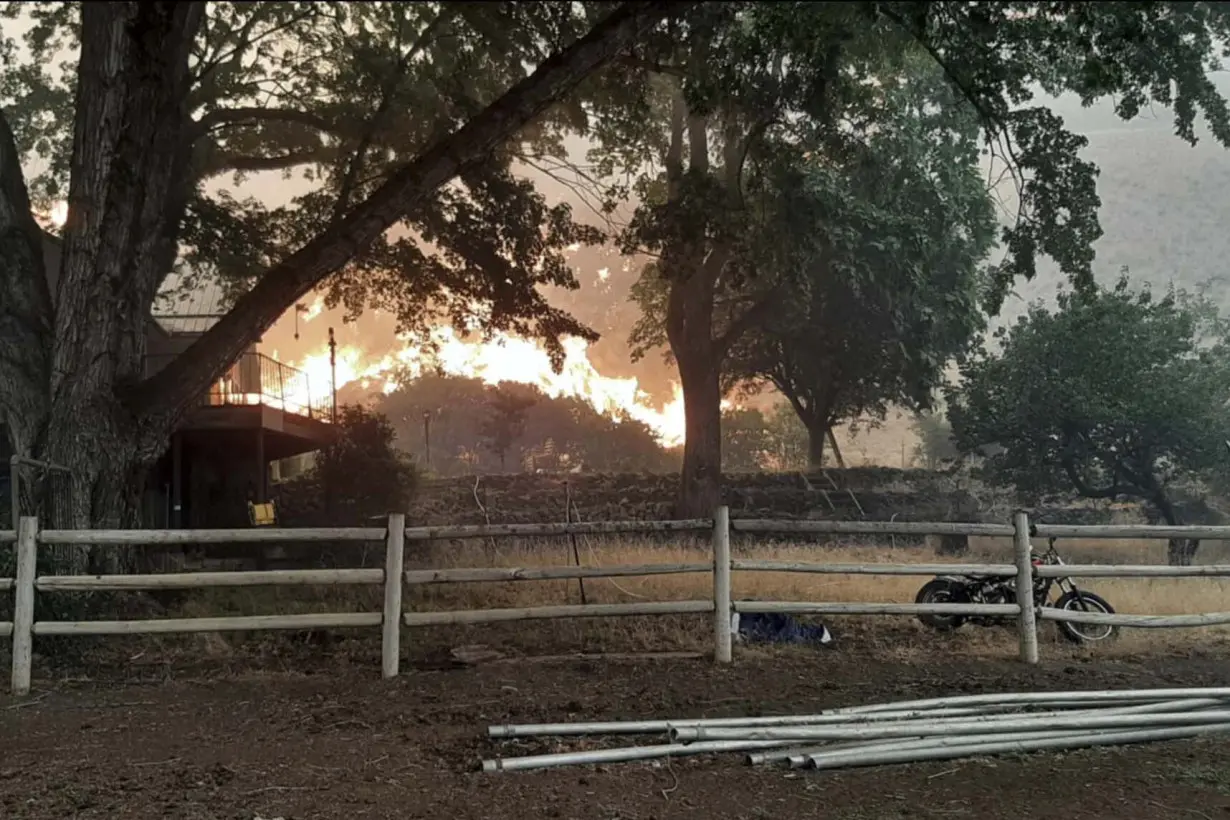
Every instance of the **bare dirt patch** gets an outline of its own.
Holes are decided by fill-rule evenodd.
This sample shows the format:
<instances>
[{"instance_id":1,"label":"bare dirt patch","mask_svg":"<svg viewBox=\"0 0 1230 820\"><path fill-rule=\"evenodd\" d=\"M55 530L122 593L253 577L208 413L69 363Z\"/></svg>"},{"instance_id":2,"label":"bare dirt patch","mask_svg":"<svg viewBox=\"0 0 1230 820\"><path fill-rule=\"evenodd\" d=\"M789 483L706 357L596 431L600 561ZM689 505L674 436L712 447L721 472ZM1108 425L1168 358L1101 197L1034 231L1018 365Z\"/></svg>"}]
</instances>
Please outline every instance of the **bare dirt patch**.
<instances>
[{"instance_id":1,"label":"bare dirt patch","mask_svg":"<svg viewBox=\"0 0 1230 820\"><path fill-rule=\"evenodd\" d=\"M1000 818L1060 814L1067 818L1218 818L1230 816L1230 741L1212 741L827 773L798 773L746 766L733 757L498 774L474 772L478 760L502 750L519 754L563 748L547 741L502 748L484 737L490 723L797 712L871 701L979 691L1226 684L1225 657L1160 658L1146 661L1071 658L1030 669L1008 661L938 657L915 663L883 660L844 651L745 652L733 667L719 669L705 661L593 661L492 663L466 669L413 669L394 682L380 682L375 664L324 656L296 665L312 673L206 674L163 682L42 682L32 700L0 699L0 818L294 818L579 818L592 819L818 817L847 820L914 818Z\"/></svg>"}]
</instances>

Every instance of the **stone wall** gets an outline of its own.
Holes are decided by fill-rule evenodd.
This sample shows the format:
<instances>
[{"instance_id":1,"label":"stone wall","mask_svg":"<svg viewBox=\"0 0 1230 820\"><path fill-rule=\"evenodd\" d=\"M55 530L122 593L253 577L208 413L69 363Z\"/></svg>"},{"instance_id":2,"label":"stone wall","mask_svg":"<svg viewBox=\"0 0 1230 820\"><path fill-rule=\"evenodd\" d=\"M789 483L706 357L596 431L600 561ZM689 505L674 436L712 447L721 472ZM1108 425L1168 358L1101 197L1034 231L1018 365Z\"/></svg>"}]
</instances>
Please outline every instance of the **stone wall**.
<instances>
[{"instance_id":1,"label":"stone wall","mask_svg":"<svg viewBox=\"0 0 1230 820\"><path fill-rule=\"evenodd\" d=\"M860 467L813 474L738 474L725 476L723 498L733 517L797 520L851 520L1008 523L1019 502L1008 493L987 488L963 474L871 467ZM671 519L677 480L675 475L507 474L422 481L408 515L408 526L564 522L566 503L574 506L574 521ZM353 564L359 552L364 566L379 566L384 556L379 544L357 551L353 545L301 545L289 546L235 546L196 550L179 560L188 566L207 568L294 568ZM1057 498L1045 506L1029 507L1033 520L1077 524L1142 522L1143 518L1132 505L1100 506ZM318 513L289 503L278 511L285 526L328 526ZM938 552L959 553L967 546L962 539L931 539ZM898 546L921 545L925 539L897 536L891 542ZM333 525L379 524L365 516ZM884 538L842 539L847 542L862 540L883 543ZM823 543L829 537L817 534L812 540ZM782 540L802 541L797 535Z\"/></svg>"},{"instance_id":2,"label":"stone wall","mask_svg":"<svg viewBox=\"0 0 1230 820\"><path fill-rule=\"evenodd\" d=\"M1007 523L1018 503L1009 493L987 489L963 474L875 467L862 467L818 473L738 474L725 476L723 498L734 518L1000 522ZM677 482L675 475L513 474L438 479L423 482L408 517L411 525L562 522L569 499L582 520L649 520L670 518ZM1061 501L1037 511L1054 523L1109 523L1111 511L1087 505L1073 507Z\"/></svg>"}]
</instances>

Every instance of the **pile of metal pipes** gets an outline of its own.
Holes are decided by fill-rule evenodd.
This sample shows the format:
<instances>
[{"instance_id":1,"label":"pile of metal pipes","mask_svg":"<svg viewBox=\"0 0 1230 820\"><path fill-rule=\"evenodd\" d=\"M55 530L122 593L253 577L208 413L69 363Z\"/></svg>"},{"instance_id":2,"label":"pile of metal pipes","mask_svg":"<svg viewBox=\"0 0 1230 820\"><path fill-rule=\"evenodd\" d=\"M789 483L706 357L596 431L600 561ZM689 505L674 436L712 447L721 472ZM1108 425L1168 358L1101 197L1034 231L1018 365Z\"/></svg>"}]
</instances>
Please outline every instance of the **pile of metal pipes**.
<instances>
[{"instance_id":1,"label":"pile of metal pipes","mask_svg":"<svg viewBox=\"0 0 1230 820\"><path fill-rule=\"evenodd\" d=\"M715 753L742 753L750 764L780 763L794 768L835 769L1172 740L1230 732L1230 688L1180 688L1176 689L1033 692L970 695L841 708L809 715L490 726L487 735L496 739L661 735L664 743L483 760L482 770L491 772L656 759Z\"/></svg>"}]
</instances>

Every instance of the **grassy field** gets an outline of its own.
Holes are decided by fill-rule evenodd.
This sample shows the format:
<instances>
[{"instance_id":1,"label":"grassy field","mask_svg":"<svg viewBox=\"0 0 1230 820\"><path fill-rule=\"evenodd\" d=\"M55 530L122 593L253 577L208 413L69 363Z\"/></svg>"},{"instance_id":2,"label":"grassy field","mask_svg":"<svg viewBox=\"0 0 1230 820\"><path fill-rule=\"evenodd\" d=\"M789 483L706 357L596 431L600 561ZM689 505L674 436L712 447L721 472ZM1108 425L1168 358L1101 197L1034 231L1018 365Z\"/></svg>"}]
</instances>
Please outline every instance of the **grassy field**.
<instances>
[{"instance_id":1,"label":"grassy field","mask_svg":"<svg viewBox=\"0 0 1230 820\"><path fill-rule=\"evenodd\" d=\"M542 621L505 624L408 629L404 643L411 655L438 652L462 645L481 644L507 654L584 652L709 651L712 626L708 615ZM845 616L825 619L841 644L902 660L947 654L1012 657L1017 649L1012 629L966 627L952 635L935 634L907 616ZM822 575L797 573L735 572L733 598L792 601L910 603L927 576ZM172 614L194 617L229 614L380 610L381 590L375 587L310 590L297 588L210 590L185 599ZM1081 586L1105 597L1119 612L1133 614L1189 614L1230 610L1230 579L1077 579ZM911 547L787 543L768 546L735 542L735 556L809 562L910 563L1011 563L1011 545L1007 539L973 539L970 555L957 559L937 556L929 546ZM579 582L561 580L407 586L404 603L407 610L424 611L539 606L581 602ZM442 544L407 557L407 568L560 566L573 564L572 546L567 539ZM1230 627L1172 630L1128 630L1113 644L1078 650L1058 641L1053 625L1045 625L1043 652L1087 652L1102 657L1148 652L1189 652L1230 642ZM588 603L710 599L712 576L703 574L588 580L584 584ZM577 538L577 551L583 566L704 562L710 558L703 542L665 544L625 538ZM1071 541L1058 544L1065 561L1082 563L1164 564L1165 542ZM1224 543L1203 545L1198 563L1230 563ZM263 639L256 635L204 638L217 648Z\"/></svg>"}]
</instances>

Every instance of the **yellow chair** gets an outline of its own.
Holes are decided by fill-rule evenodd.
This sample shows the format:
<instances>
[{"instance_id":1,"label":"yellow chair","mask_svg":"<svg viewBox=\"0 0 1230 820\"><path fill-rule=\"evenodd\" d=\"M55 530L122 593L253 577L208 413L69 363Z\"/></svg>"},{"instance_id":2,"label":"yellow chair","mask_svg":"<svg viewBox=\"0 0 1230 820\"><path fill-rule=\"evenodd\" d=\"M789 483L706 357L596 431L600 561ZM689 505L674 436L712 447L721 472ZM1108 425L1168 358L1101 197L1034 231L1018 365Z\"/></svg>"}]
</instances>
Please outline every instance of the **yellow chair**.
<instances>
[{"instance_id":1,"label":"yellow chair","mask_svg":"<svg viewBox=\"0 0 1230 820\"><path fill-rule=\"evenodd\" d=\"M276 515L275 506L273 502L258 503L248 502L250 522L254 526L272 526L276 524Z\"/></svg>"}]
</instances>

